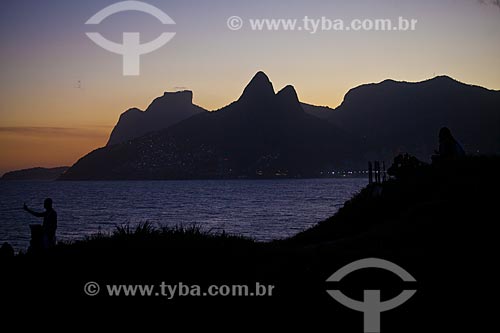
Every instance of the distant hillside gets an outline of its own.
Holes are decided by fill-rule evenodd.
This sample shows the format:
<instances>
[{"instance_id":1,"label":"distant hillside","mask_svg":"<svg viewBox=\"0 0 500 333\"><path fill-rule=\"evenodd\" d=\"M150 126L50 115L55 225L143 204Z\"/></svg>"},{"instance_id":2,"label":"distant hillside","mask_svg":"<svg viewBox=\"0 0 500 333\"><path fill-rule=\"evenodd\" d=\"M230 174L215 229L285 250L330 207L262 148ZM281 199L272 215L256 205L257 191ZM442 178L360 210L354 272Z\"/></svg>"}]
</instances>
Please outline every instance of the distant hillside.
<instances>
[{"instance_id":1,"label":"distant hillside","mask_svg":"<svg viewBox=\"0 0 500 333\"><path fill-rule=\"evenodd\" d=\"M111 133L107 146L121 143L136 138L140 137L148 133L158 131L166 128L192 116L207 111L202 108L195 105L192 102L193 95L191 91L182 91L178 92L167 92L162 96L154 100L145 112L135 108L130 109L122 114L117 124Z\"/></svg>"},{"instance_id":2,"label":"distant hillside","mask_svg":"<svg viewBox=\"0 0 500 333\"><path fill-rule=\"evenodd\" d=\"M64 167L48 168L43 168L39 167L14 171L4 174L0 180L55 180L61 176L65 172L70 168L64 165Z\"/></svg>"},{"instance_id":3,"label":"distant hillside","mask_svg":"<svg viewBox=\"0 0 500 333\"><path fill-rule=\"evenodd\" d=\"M328 121L363 141L366 158L389 160L400 152L408 152L426 160L437 147L437 133L442 126L448 126L455 136L464 146L468 153L481 153L485 154L500 153L500 92L465 84L446 76L441 76L422 82L412 83L387 80L380 83L363 85L348 91L342 104L328 115Z\"/></svg>"}]
</instances>

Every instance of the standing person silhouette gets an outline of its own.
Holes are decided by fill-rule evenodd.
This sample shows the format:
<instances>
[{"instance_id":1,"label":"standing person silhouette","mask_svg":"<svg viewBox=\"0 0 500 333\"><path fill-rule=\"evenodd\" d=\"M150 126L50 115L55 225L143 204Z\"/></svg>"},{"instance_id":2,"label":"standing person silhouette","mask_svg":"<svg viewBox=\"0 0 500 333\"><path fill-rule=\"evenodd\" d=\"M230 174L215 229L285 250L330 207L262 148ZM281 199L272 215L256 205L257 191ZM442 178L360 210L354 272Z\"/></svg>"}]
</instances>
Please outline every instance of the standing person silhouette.
<instances>
[{"instance_id":1,"label":"standing person silhouette","mask_svg":"<svg viewBox=\"0 0 500 333\"><path fill-rule=\"evenodd\" d=\"M43 234L42 245L44 249L50 248L56 246L57 215L56 211L52 208L53 202L51 198L44 199L44 204L45 212L39 213L31 210L25 203L23 208L29 213L37 217L43 217L43 221L42 228Z\"/></svg>"}]
</instances>

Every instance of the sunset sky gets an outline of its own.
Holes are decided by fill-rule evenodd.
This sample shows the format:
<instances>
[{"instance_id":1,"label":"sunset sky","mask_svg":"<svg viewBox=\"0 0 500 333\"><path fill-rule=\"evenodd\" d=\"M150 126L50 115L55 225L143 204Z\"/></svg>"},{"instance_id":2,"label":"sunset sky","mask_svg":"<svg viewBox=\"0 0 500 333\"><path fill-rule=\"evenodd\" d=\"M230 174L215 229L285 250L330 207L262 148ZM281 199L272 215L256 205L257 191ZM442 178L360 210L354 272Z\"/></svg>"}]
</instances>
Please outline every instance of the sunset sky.
<instances>
[{"instance_id":1,"label":"sunset sky","mask_svg":"<svg viewBox=\"0 0 500 333\"><path fill-rule=\"evenodd\" d=\"M131 107L145 108L156 97L167 91L186 89L194 91L194 103L211 110L222 107L238 98L245 85L258 70L265 71L278 89L288 84L295 86L302 101L318 105L338 106L349 89L363 83L378 82L388 78L409 81L418 81L445 74L463 82L484 86L496 90L500 90L500 8L484 0L362 0L358 1L318 0L211 0L151 0L145 1L165 11L177 24L166 26L147 14L136 12L122 13L111 16L98 26L86 26L85 22L99 10L118 1L112 0L17 0L2 3L0 26L0 66L2 75L0 83L0 175L9 170L39 166L71 165L80 157L98 147L105 145L110 132L122 112ZM327 17L333 19L397 18L401 16L418 19L416 31L397 32L393 31L320 31L315 34L305 31L252 31L245 20L257 18L295 18L300 20L305 16L316 18ZM122 76L122 58L97 46L84 33L96 30L110 40L121 42L123 32L141 32L141 42L153 40L165 31L177 33L172 41L159 50L141 57L141 75L136 77ZM246 25L238 32L227 28L227 18L234 15L242 17Z\"/></svg>"}]
</instances>

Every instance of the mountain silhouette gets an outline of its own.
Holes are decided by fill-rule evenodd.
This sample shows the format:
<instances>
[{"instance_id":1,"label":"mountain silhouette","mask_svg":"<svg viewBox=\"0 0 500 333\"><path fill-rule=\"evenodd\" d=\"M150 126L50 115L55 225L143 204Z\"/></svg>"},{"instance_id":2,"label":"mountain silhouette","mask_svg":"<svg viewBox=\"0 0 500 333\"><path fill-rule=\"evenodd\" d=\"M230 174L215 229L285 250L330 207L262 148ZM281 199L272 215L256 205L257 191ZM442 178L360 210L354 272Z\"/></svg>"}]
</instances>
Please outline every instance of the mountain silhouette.
<instances>
[{"instance_id":1,"label":"mountain silhouette","mask_svg":"<svg viewBox=\"0 0 500 333\"><path fill-rule=\"evenodd\" d=\"M333 109L301 103L293 86L286 86L276 94L272 83L264 72L258 72L244 89L240 97L234 102L216 111L198 113L157 132L151 131L144 135L120 144L110 145L92 152L81 159L64 174L60 179L173 179L218 178L301 177L325 176L335 170L364 169L368 160L389 161L402 151L427 160L437 147L437 134L442 126L449 126L469 153L498 153L500 149L500 92L461 83L448 77L440 77L417 83L399 82L387 80L380 83L363 85L349 91L338 108ZM182 105L191 105L192 94ZM168 95L165 104L171 105Z\"/></svg>"},{"instance_id":2,"label":"mountain silhouette","mask_svg":"<svg viewBox=\"0 0 500 333\"><path fill-rule=\"evenodd\" d=\"M363 85L350 90L346 95L342 104L334 110L317 110L313 114L328 120L350 134L363 140L365 153L368 158L388 160L400 152L408 152L422 159L428 159L436 147L436 134L442 126L450 127L469 153L500 153L500 92L465 84L446 76L439 76L426 81L415 83L386 80L380 83Z\"/></svg>"},{"instance_id":3,"label":"mountain silhouette","mask_svg":"<svg viewBox=\"0 0 500 333\"><path fill-rule=\"evenodd\" d=\"M38 167L26 169L11 171L4 174L0 179L1 180L9 181L10 180L55 180L57 179L70 168L66 166L61 167L51 168L46 168Z\"/></svg>"},{"instance_id":4,"label":"mountain silhouette","mask_svg":"<svg viewBox=\"0 0 500 333\"><path fill-rule=\"evenodd\" d=\"M310 114L322 119L326 119L330 116L332 111L334 111L335 110L327 106L318 106L306 103L301 103L302 107L306 113Z\"/></svg>"},{"instance_id":5,"label":"mountain silhouette","mask_svg":"<svg viewBox=\"0 0 500 333\"><path fill-rule=\"evenodd\" d=\"M178 92L165 92L163 96L156 98L146 110L142 111L136 108L130 109L122 114L117 124L111 134L107 146L121 143L136 138L140 137L148 133L159 131L201 112L206 112L206 110L192 103L193 95L192 91L182 91Z\"/></svg>"},{"instance_id":6,"label":"mountain silhouette","mask_svg":"<svg viewBox=\"0 0 500 333\"><path fill-rule=\"evenodd\" d=\"M165 130L136 139L124 144L115 145L96 150L79 160L61 179L163 179L204 178L273 177L277 176L298 177L313 176L332 170L351 167L358 162L354 152L358 151L356 140L348 137L333 125L304 112L295 90L292 86L287 86L276 94L269 78L262 72L258 72L246 87L238 100L219 110L211 112L203 112L178 123Z\"/></svg>"}]
</instances>

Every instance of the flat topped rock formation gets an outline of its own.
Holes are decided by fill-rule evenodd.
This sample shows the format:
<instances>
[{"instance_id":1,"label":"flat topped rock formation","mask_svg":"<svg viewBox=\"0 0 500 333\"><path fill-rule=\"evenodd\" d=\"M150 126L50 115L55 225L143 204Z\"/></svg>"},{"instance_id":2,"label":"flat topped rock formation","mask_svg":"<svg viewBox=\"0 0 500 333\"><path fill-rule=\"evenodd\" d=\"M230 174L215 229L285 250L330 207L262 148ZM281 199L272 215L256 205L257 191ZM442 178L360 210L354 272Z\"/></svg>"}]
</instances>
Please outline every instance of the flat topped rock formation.
<instances>
[{"instance_id":1,"label":"flat topped rock formation","mask_svg":"<svg viewBox=\"0 0 500 333\"><path fill-rule=\"evenodd\" d=\"M192 91L180 91L178 92L165 92L163 96L159 97L153 101L149 107L144 111L134 108L128 110L121 115L117 124L111 134L107 146L122 143L142 136L146 134L167 128L196 114L207 112L202 108L195 105L192 103L193 95Z\"/></svg>"}]
</instances>

